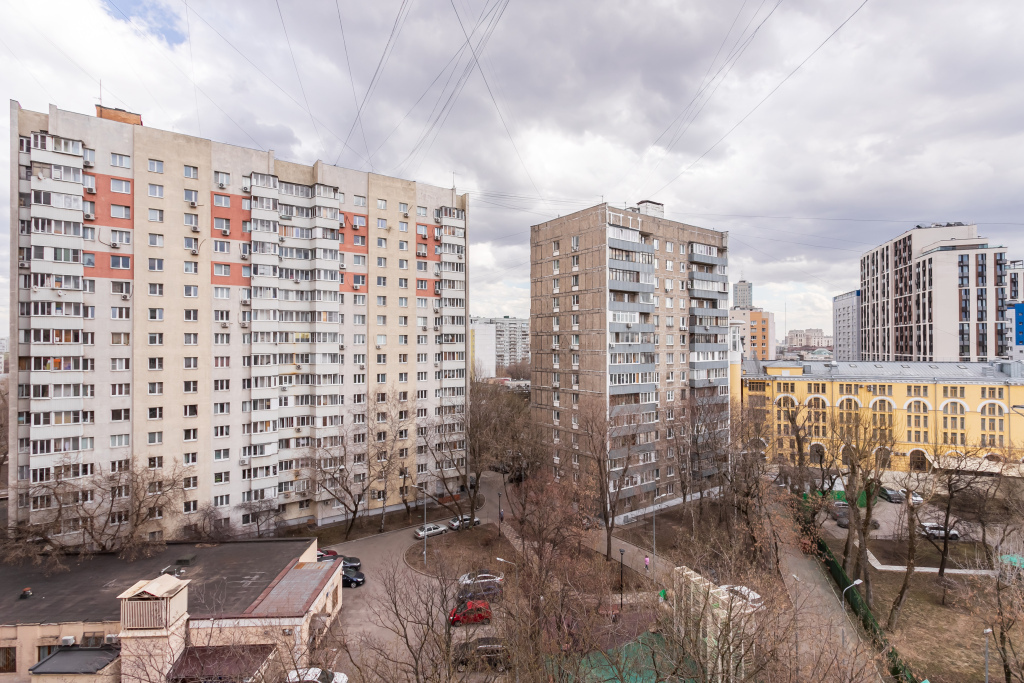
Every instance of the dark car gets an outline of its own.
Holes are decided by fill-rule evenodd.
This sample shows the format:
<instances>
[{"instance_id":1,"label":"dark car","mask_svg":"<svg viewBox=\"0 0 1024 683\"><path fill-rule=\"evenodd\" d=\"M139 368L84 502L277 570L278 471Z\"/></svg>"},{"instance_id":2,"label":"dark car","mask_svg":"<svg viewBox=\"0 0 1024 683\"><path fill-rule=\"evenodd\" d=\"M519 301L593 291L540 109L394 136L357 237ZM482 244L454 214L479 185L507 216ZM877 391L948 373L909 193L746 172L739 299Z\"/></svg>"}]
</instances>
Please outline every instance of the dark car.
<instances>
[{"instance_id":1,"label":"dark car","mask_svg":"<svg viewBox=\"0 0 1024 683\"><path fill-rule=\"evenodd\" d=\"M476 601L483 600L494 602L500 601L503 596L503 589L501 584L496 582L485 582L481 583L475 583L463 586L459 591L456 597L457 601L460 603L472 600Z\"/></svg>"},{"instance_id":2,"label":"dark car","mask_svg":"<svg viewBox=\"0 0 1024 683\"><path fill-rule=\"evenodd\" d=\"M365 582L365 577L363 573L352 569L346 568L343 569L342 582L342 587L355 587L362 586Z\"/></svg>"},{"instance_id":3,"label":"dark car","mask_svg":"<svg viewBox=\"0 0 1024 683\"><path fill-rule=\"evenodd\" d=\"M488 601L478 601L470 600L453 607L449 615L449 620L452 626L456 626L468 624L477 624L488 625L492 617L492 612Z\"/></svg>"},{"instance_id":4,"label":"dark car","mask_svg":"<svg viewBox=\"0 0 1024 683\"><path fill-rule=\"evenodd\" d=\"M849 515L841 515L835 519L838 527L845 529L849 527ZM872 519L870 523L870 530L876 530L880 528L880 522L876 519Z\"/></svg>"},{"instance_id":5,"label":"dark car","mask_svg":"<svg viewBox=\"0 0 1024 683\"><path fill-rule=\"evenodd\" d=\"M359 570L361 567L361 563L360 559L355 557L349 556L339 556L339 558L343 563L343 568L348 569Z\"/></svg>"},{"instance_id":6,"label":"dark car","mask_svg":"<svg viewBox=\"0 0 1024 683\"><path fill-rule=\"evenodd\" d=\"M453 654L453 658L457 671L463 672L470 668L487 667L494 669L498 673L504 672L509 666L509 656L502 639L494 637L486 637L463 642L456 645Z\"/></svg>"},{"instance_id":7,"label":"dark car","mask_svg":"<svg viewBox=\"0 0 1024 683\"><path fill-rule=\"evenodd\" d=\"M879 489L879 496L886 501L897 504L901 504L905 502L905 496L898 490L883 487Z\"/></svg>"}]
</instances>

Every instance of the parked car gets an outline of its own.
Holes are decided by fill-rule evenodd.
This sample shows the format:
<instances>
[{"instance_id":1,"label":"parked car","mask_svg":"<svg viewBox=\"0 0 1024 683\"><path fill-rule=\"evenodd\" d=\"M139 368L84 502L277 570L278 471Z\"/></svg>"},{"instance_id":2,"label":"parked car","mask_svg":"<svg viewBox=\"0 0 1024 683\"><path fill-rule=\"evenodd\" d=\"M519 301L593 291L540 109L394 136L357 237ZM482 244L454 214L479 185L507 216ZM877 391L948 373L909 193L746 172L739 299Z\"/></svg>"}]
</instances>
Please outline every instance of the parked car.
<instances>
[{"instance_id":1,"label":"parked car","mask_svg":"<svg viewBox=\"0 0 1024 683\"><path fill-rule=\"evenodd\" d=\"M589 515L582 515L582 526L584 530L597 529L605 529L605 521L600 517L593 517Z\"/></svg>"},{"instance_id":2,"label":"parked car","mask_svg":"<svg viewBox=\"0 0 1024 683\"><path fill-rule=\"evenodd\" d=\"M754 591L744 586L734 585L722 585L720 588L746 601L751 606L755 608L760 607L763 602L762 597Z\"/></svg>"},{"instance_id":3,"label":"parked car","mask_svg":"<svg viewBox=\"0 0 1024 683\"><path fill-rule=\"evenodd\" d=\"M342 576L342 587L357 587L362 586L365 582L365 577L363 573L354 569L344 568Z\"/></svg>"},{"instance_id":4,"label":"parked car","mask_svg":"<svg viewBox=\"0 0 1024 683\"><path fill-rule=\"evenodd\" d=\"M836 522L838 527L845 529L849 527L849 517L844 515L836 517Z\"/></svg>"},{"instance_id":5,"label":"parked car","mask_svg":"<svg viewBox=\"0 0 1024 683\"><path fill-rule=\"evenodd\" d=\"M417 528L414 532L414 537L417 539L422 539L427 537L445 533L449 530L444 526L434 523L428 523Z\"/></svg>"},{"instance_id":6,"label":"parked car","mask_svg":"<svg viewBox=\"0 0 1024 683\"><path fill-rule=\"evenodd\" d=\"M489 667L500 673L504 672L509 666L509 655L501 638L487 637L468 641L457 644L452 657L458 672L463 672L470 668Z\"/></svg>"},{"instance_id":7,"label":"parked car","mask_svg":"<svg viewBox=\"0 0 1024 683\"><path fill-rule=\"evenodd\" d=\"M891 503L898 504L904 503L906 499L904 494L897 490L884 487L879 489L879 496L883 499Z\"/></svg>"},{"instance_id":8,"label":"parked car","mask_svg":"<svg viewBox=\"0 0 1024 683\"><path fill-rule=\"evenodd\" d=\"M448 522L448 526L453 530L458 530L462 528L467 528L478 525L481 523L480 519L469 514L465 514L453 518Z\"/></svg>"},{"instance_id":9,"label":"parked car","mask_svg":"<svg viewBox=\"0 0 1024 683\"><path fill-rule=\"evenodd\" d=\"M927 522L921 524L922 534L931 539L937 539L948 538L953 541L959 540L961 534L955 529L949 529L938 523L933 523Z\"/></svg>"},{"instance_id":10,"label":"parked car","mask_svg":"<svg viewBox=\"0 0 1024 683\"><path fill-rule=\"evenodd\" d=\"M847 508L842 508L838 509L833 509L829 511L829 516L833 519L838 521L841 518L848 518L849 512Z\"/></svg>"},{"instance_id":11,"label":"parked car","mask_svg":"<svg viewBox=\"0 0 1024 683\"><path fill-rule=\"evenodd\" d=\"M343 563L343 568L348 569L359 570L361 567L361 563L360 559L352 556L338 556Z\"/></svg>"},{"instance_id":12,"label":"parked car","mask_svg":"<svg viewBox=\"0 0 1024 683\"><path fill-rule=\"evenodd\" d=\"M485 583L494 582L501 583L504 579L503 573L497 572L487 569L480 569L460 576L458 581L460 585L465 585L477 583Z\"/></svg>"},{"instance_id":13,"label":"parked car","mask_svg":"<svg viewBox=\"0 0 1024 683\"><path fill-rule=\"evenodd\" d=\"M492 612L488 601L476 601L470 600L453 607L449 615L449 621L452 626L456 626L468 624L479 624L486 625L490 623L492 616Z\"/></svg>"},{"instance_id":14,"label":"parked car","mask_svg":"<svg viewBox=\"0 0 1024 683\"><path fill-rule=\"evenodd\" d=\"M916 492L911 492L910 499L912 505L918 505L924 502L924 500L922 496ZM907 494L907 490L901 488L899 491L905 498Z\"/></svg>"},{"instance_id":15,"label":"parked car","mask_svg":"<svg viewBox=\"0 0 1024 683\"><path fill-rule=\"evenodd\" d=\"M473 583L461 587L456 597L459 603L471 600L486 600L492 602L497 602L501 600L503 596L503 588L501 584L497 582L485 582L481 583Z\"/></svg>"},{"instance_id":16,"label":"parked car","mask_svg":"<svg viewBox=\"0 0 1024 683\"><path fill-rule=\"evenodd\" d=\"M338 555L337 551L331 550L317 550L317 557L318 561L331 560L337 559Z\"/></svg>"},{"instance_id":17,"label":"parked car","mask_svg":"<svg viewBox=\"0 0 1024 683\"><path fill-rule=\"evenodd\" d=\"M835 510L844 510L849 508L849 504L845 501L841 500L833 500L832 505Z\"/></svg>"},{"instance_id":18,"label":"parked car","mask_svg":"<svg viewBox=\"0 0 1024 683\"><path fill-rule=\"evenodd\" d=\"M287 676L287 683L348 683L348 678L346 674L339 672L332 672L326 669L314 668L291 670Z\"/></svg>"}]
</instances>

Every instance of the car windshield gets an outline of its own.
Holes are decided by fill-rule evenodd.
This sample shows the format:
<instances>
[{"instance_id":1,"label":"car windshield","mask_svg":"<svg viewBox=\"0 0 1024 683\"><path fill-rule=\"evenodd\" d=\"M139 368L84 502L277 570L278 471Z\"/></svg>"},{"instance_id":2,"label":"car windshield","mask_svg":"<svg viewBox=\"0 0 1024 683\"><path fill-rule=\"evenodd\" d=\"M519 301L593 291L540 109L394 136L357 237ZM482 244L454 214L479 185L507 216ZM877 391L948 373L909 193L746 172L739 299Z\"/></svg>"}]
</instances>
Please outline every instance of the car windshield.
<instances>
[{"instance_id":1,"label":"car windshield","mask_svg":"<svg viewBox=\"0 0 1024 683\"><path fill-rule=\"evenodd\" d=\"M333 674L329 671L321 669L318 678L319 683L331 683L333 679Z\"/></svg>"},{"instance_id":2,"label":"car windshield","mask_svg":"<svg viewBox=\"0 0 1024 683\"><path fill-rule=\"evenodd\" d=\"M344 570L344 574L349 577L354 577L356 576L356 572L354 569L350 568L345 568Z\"/></svg>"}]
</instances>

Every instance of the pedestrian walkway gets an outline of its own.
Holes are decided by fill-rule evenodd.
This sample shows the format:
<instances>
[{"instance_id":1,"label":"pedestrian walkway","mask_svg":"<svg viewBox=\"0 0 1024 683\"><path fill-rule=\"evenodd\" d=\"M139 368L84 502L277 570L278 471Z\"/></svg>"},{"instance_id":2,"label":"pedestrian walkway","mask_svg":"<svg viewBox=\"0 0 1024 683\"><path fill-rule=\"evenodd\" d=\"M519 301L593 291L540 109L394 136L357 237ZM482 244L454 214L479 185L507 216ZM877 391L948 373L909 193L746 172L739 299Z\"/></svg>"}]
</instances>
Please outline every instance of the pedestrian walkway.
<instances>
[{"instance_id":1,"label":"pedestrian walkway","mask_svg":"<svg viewBox=\"0 0 1024 683\"><path fill-rule=\"evenodd\" d=\"M908 567L897 565L887 565L881 564L872 552L868 549L867 554L868 562L873 568L879 571L894 572L905 572ZM950 568L945 569L945 574L959 575L996 576L995 570ZM915 566L915 573L938 573L939 568L935 567L923 567Z\"/></svg>"}]
</instances>

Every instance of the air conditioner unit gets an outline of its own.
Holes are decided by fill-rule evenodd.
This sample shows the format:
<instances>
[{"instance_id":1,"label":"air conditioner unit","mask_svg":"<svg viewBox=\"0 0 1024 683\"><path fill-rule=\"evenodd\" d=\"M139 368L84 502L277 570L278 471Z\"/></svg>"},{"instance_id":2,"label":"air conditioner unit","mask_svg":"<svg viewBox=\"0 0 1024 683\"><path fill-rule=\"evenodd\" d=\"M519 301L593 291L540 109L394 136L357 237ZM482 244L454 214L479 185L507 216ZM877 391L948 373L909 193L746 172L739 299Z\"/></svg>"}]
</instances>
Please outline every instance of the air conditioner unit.
<instances>
[{"instance_id":1,"label":"air conditioner unit","mask_svg":"<svg viewBox=\"0 0 1024 683\"><path fill-rule=\"evenodd\" d=\"M250 305L251 303L251 299L247 298L243 298L242 300L241 298L241 305L246 306Z\"/></svg>"},{"instance_id":2,"label":"air conditioner unit","mask_svg":"<svg viewBox=\"0 0 1024 683\"><path fill-rule=\"evenodd\" d=\"M426 327L425 325L421 327L421 331L427 331L427 325Z\"/></svg>"},{"instance_id":3,"label":"air conditioner unit","mask_svg":"<svg viewBox=\"0 0 1024 683\"><path fill-rule=\"evenodd\" d=\"M434 367L439 367L439 363L438 362L434 362Z\"/></svg>"},{"instance_id":4,"label":"air conditioner unit","mask_svg":"<svg viewBox=\"0 0 1024 683\"><path fill-rule=\"evenodd\" d=\"M285 499L287 499L291 497L291 493L290 492L286 492L283 494Z\"/></svg>"},{"instance_id":5,"label":"air conditioner unit","mask_svg":"<svg viewBox=\"0 0 1024 683\"><path fill-rule=\"evenodd\" d=\"M120 639L118 634L106 634L104 640L105 644L114 644L118 643ZM84 162L87 164L91 165L91 162Z\"/></svg>"},{"instance_id":6,"label":"air conditioner unit","mask_svg":"<svg viewBox=\"0 0 1024 683\"><path fill-rule=\"evenodd\" d=\"M355 284L353 286L353 290L357 291L360 290L361 285Z\"/></svg>"},{"instance_id":7,"label":"air conditioner unit","mask_svg":"<svg viewBox=\"0 0 1024 683\"><path fill-rule=\"evenodd\" d=\"M229 236L230 234L230 229L224 228L226 229L222 229L222 235Z\"/></svg>"},{"instance_id":8,"label":"air conditioner unit","mask_svg":"<svg viewBox=\"0 0 1024 683\"><path fill-rule=\"evenodd\" d=\"M75 636L63 636L61 640L61 645L65 647L72 647L75 643Z\"/></svg>"},{"instance_id":9,"label":"air conditioner unit","mask_svg":"<svg viewBox=\"0 0 1024 683\"><path fill-rule=\"evenodd\" d=\"M64 295L64 291L62 290L57 290L56 294L57 294L58 297L63 297Z\"/></svg>"},{"instance_id":10,"label":"air conditioner unit","mask_svg":"<svg viewBox=\"0 0 1024 683\"><path fill-rule=\"evenodd\" d=\"M88 194L96 194L96 189L93 187L85 187L85 192Z\"/></svg>"},{"instance_id":11,"label":"air conditioner unit","mask_svg":"<svg viewBox=\"0 0 1024 683\"><path fill-rule=\"evenodd\" d=\"M379 350L383 347L379 344L374 347L378 350Z\"/></svg>"},{"instance_id":12,"label":"air conditioner unit","mask_svg":"<svg viewBox=\"0 0 1024 683\"><path fill-rule=\"evenodd\" d=\"M295 427L295 432L297 433L301 433L302 430L301 427Z\"/></svg>"},{"instance_id":13,"label":"air conditioner unit","mask_svg":"<svg viewBox=\"0 0 1024 683\"><path fill-rule=\"evenodd\" d=\"M458 257L459 260L464 260L464 256L463 254L459 254Z\"/></svg>"},{"instance_id":14,"label":"air conditioner unit","mask_svg":"<svg viewBox=\"0 0 1024 683\"><path fill-rule=\"evenodd\" d=\"M248 186L243 186L242 189L242 191L247 193L250 192L250 187Z\"/></svg>"},{"instance_id":15,"label":"air conditioner unit","mask_svg":"<svg viewBox=\"0 0 1024 683\"><path fill-rule=\"evenodd\" d=\"M440 326L436 326L436 325L433 327L434 331L440 331Z\"/></svg>"},{"instance_id":16,"label":"air conditioner unit","mask_svg":"<svg viewBox=\"0 0 1024 683\"><path fill-rule=\"evenodd\" d=\"M279 243L283 243L285 241L285 237L283 236L279 236Z\"/></svg>"},{"instance_id":17,"label":"air conditioner unit","mask_svg":"<svg viewBox=\"0 0 1024 683\"><path fill-rule=\"evenodd\" d=\"M190 200L189 205L192 208L196 208L197 206L197 202L195 201L191 201Z\"/></svg>"},{"instance_id":18,"label":"air conditioner unit","mask_svg":"<svg viewBox=\"0 0 1024 683\"><path fill-rule=\"evenodd\" d=\"M85 213L84 216L84 220L93 220L95 219L95 215L91 213Z\"/></svg>"},{"instance_id":19,"label":"air conditioner unit","mask_svg":"<svg viewBox=\"0 0 1024 683\"><path fill-rule=\"evenodd\" d=\"M242 465L247 465L249 462L249 457L247 456L240 456L239 459L239 464Z\"/></svg>"},{"instance_id":20,"label":"air conditioner unit","mask_svg":"<svg viewBox=\"0 0 1024 683\"><path fill-rule=\"evenodd\" d=\"M360 370L365 370L366 367L365 364L360 364L359 367Z\"/></svg>"},{"instance_id":21,"label":"air conditioner unit","mask_svg":"<svg viewBox=\"0 0 1024 683\"><path fill-rule=\"evenodd\" d=\"M571 249L571 251L576 252L580 249L579 248L578 246L572 246Z\"/></svg>"},{"instance_id":22,"label":"air conditioner unit","mask_svg":"<svg viewBox=\"0 0 1024 683\"><path fill-rule=\"evenodd\" d=\"M191 231L195 233L199 233L200 231L200 227L197 225L192 225L191 227Z\"/></svg>"},{"instance_id":23,"label":"air conditioner unit","mask_svg":"<svg viewBox=\"0 0 1024 683\"><path fill-rule=\"evenodd\" d=\"M122 294L121 295L121 299L124 300L128 300L130 299L130 295L126 293Z\"/></svg>"},{"instance_id":24,"label":"air conditioner unit","mask_svg":"<svg viewBox=\"0 0 1024 683\"><path fill-rule=\"evenodd\" d=\"M193 255L197 255L199 254L199 250L195 248L194 248L190 250L190 253Z\"/></svg>"},{"instance_id":25,"label":"air conditioner unit","mask_svg":"<svg viewBox=\"0 0 1024 683\"><path fill-rule=\"evenodd\" d=\"M287 386L283 385L282 384L279 388L281 392L283 392L287 391Z\"/></svg>"},{"instance_id":26,"label":"air conditioner unit","mask_svg":"<svg viewBox=\"0 0 1024 683\"><path fill-rule=\"evenodd\" d=\"M361 227L357 224L353 224L352 227L353 230L359 230L359 227Z\"/></svg>"},{"instance_id":27,"label":"air conditioner unit","mask_svg":"<svg viewBox=\"0 0 1024 683\"><path fill-rule=\"evenodd\" d=\"M288 214L282 213L279 214L279 219L282 220L287 220L291 218L292 217Z\"/></svg>"},{"instance_id":28,"label":"air conditioner unit","mask_svg":"<svg viewBox=\"0 0 1024 683\"><path fill-rule=\"evenodd\" d=\"M218 183L219 190L220 189L224 189L226 188L226 184L222 182L220 183Z\"/></svg>"},{"instance_id":29,"label":"air conditioner unit","mask_svg":"<svg viewBox=\"0 0 1024 683\"><path fill-rule=\"evenodd\" d=\"M403 217L405 218L409 218L409 213L407 212L403 212Z\"/></svg>"},{"instance_id":30,"label":"air conditioner unit","mask_svg":"<svg viewBox=\"0 0 1024 683\"><path fill-rule=\"evenodd\" d=\"M344 263L339 263L339 270L346 270L346 264Z\"/></svg>"},{"instance_id":31,"label":"air conditioner unit","mask_svg":"<svg viewBox=\"0 0 1024 683\"><path fill-rule=\"evenodd\" d=\"M300 280L296 278L296 279L293 280L294 285L295 284L299 284L300 282Z\"/></svg>"},{"instance_id":32,"label":"air conditioner unit","mask_svg":"<svg viewBox=\"0 0 1024 683\"><path fill-rule=\"evenodd\" d=\"M249 254L247 253L241 253L240 256L241 260L249 260Z\"/></svg>"},{"instance_id":33,"label":"air conditioner unit","mask_svg":"<svg viewBox=\"0 0 1024 683\"><path fill-rule=\"evenodd\" d=\"M22 268L29 268L30 266L30 262L26 261L20 261L19 263L19 267Z\"/></svg>"},{"instance_id":34,"label":"air conditioner unit","mask_svg":"<svg viewBox=\"0 0 1024 683\"><path fill-rule=\"evenodd\" d=\"M221 327L223 328L227 328L229 327L229 323L227 322L221 322Z\"/></svg>"},{"instance_id":35,"label":"air conditioner unit","mask_svg":"<svg viewBox=\"0 0 1024 683\"><path fill-rule=\"evenodd\" d=\"M345 344L341 343L339 345L339 349L341 350L345 350Z\"/></svg>"},{"instance_id":36,"label":"air conditioner unit","mask_svg":"<svg viewBox=\"0 0 1024 683\"><path fill-rule=\"evenodd\" d=\"M249 323L244 321L240 323L240 327L244 329L249 327Z\"/></svg>"},{"instance_id":37,"label":"air conditioner unit","mask_svg":"<svg viewBox=\"0 0 1024 683\"><path fill-rule=\"evenodd\" d=\"M434 218L434 222L437 223L441 223L441 219L439 216L435 216Z\"/></svg>"},{"instance_id":38,"label":"air conditioner unit","mask_svg":"<svg viewBox=\"0 0 1024 683\"><path fill-rule=\"evenodd\" d=\"M121 246L121 244L117 242L112 242L110 246L111 246L112 249L119 249Z\"/></svg>"},{"instance_id":39,"label":"air conditioner unit","mask_svg":"<svg viewBox=\"0 0 1024 683\"><path fill-rule=\"evenodd\" d=\"M300 364L296 364L296 370L300 370L302 369L302 365Z\"/></svg>"},{"instance_id":40,"label":"air conditioner unit","mask_svg":"<svg viewBox=\"0 0 1024 683\"><path fill-rule=\"evenodd\" d=\"M87 168L95 166L93 162L89 160L83 160L83 166Z\"/></svg>"},{"instance_id":41,"label":"air conditioner unit","mask_svg":"<svg viewBox=\"0 0 1024 683\"><path fill-rule=\"evenodd\" d=\"M633 324L634 323L626 323L626 327L628 328L632 328Z\"/></svg>"}]
</instances>

